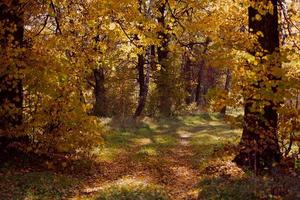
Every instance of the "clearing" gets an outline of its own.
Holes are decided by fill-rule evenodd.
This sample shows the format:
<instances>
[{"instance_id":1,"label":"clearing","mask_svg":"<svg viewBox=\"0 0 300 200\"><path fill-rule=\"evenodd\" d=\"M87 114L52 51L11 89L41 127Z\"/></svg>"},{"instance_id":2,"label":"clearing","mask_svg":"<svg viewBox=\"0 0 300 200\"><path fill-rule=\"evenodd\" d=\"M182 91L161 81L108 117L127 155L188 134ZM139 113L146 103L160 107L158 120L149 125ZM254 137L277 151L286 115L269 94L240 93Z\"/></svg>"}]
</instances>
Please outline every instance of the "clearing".
<instances>
[{"instance_id":1,"label":"clearing","mask_svg":"<svg viewBox=\"0 0 300 200\"><path fill-rule=\"evenodd\" d=\"M146 118L137 124L126 120L122 122L110 120L106 122L111 129L104 137L104 143L91 152L94 156L93 162L86 160L78 161L69 166L64 163L57 163L49 161L42 162L31 158L17 158L10 162L0 164L0 199L52 199L78 199L87 200L140 199L144 200L169 199L175 200L212 199L250 199L269 198L270 195L277 196L294 197L298 195L299 187L295 183L299 180L296 176L291 178L279 177L283 184L278 184L276 177L257 177L250 173L246 173L230 162L234 154L234 148L239 140L241 129L232 126L224 122L222 118L213 114L201 114L197 115L178 117L171 119L155 119ZM295 185L287 190L285 187L290 184Z\"/></svg>"}]
</instances>

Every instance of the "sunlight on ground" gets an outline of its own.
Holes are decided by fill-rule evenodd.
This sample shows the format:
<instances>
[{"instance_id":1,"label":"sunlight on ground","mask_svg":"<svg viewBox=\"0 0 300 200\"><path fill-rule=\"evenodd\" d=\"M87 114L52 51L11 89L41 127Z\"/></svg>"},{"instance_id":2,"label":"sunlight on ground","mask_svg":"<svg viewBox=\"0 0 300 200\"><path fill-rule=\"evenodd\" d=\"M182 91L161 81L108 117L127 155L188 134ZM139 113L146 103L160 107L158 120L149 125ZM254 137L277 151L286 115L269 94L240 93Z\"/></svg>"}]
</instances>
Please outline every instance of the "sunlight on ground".
<instances>
[{"instance_id":1,"label":"sunlight on ground","mask_svg":"<svg viewBox=\"0 0 300 200\"><path fill-rule=\"evenodd\" d=\"M52 182L46 179L39 180L43 175L33 179L28 179L26 174L20 176L20 180L10 180L8 174L4 182L0 180L0 184L4 185L12 181L24 185L17 195L21 196L25 196L29 199L43 199L40 194L45 194L45 199L60 199L65 196L74 196L74 190L80 193L73 199L102 200L113 200L126 199L130 200L141 199L145 200L170 199L196 199L200 188L204 195L206 191L205 186L199 187L199 173L216 160L227 160L232 158L222 149L227 145L236 145L241 133L241 129L232 129L231 126L223 122L217 114L201 114L192 116L185 116L169 119L154 119L146 118L138 123L132 122L123 125L117 121L105 119L105 124L113 124L110 131L103 136L104 143L101 144L91 152L96 161L100 163L99 174L92 177L97 181L96 186L86 188L87 191L82 191L77 188L80 184L72 179L59 178L55 175ZM24 180L33 181L30 184ZM81 192L89 194L82 196ZM100 176L98 181L96 176ZM201 184L204 179L201 179Z\"/></svg>"},{"instance_id":2,"label":"sunlight on ground","mask_svg":"<svg viewBox=\"0 0 300 200\"><path fill-rule=\"evenodd\" d=\"M101 200L139 200L137 199L146 200L169 200L170 198L166 192L164 191L163 187L150 183L147 179L141 178L133 178L127 177L129 178L122 178L113 182L106 184L99 188L93 188L98 191L94 194L89 197L85 198L80 199Z\"/></svg>"},{"instance_id":3,"label":"sunlight on ground","mask_svg":"<svg viewBox=\"0 0 300 200\"><path fill-rule=\"evenodd\" d=\"M134 138L133 140L136 145L145 146L143 145L148 145L153 143L151 139L149 138Z\"/></svg>"},{"instance_id":4,"label":"sunlight on ground","mask_svg":"<svg viewBox=\"0 0 300 200\"><path fill-rule=\"evenodd\" d=\"M155 144L166 146L170 145L170 146L175 144L174 137L175 136L165 135L156 135L152 138L154 138Z\"/></svg>"},{"instance_id":5,"label":"sunlight on ground","mask_svg":"<svg viewBox=\"0 0 300 200\"><path fill-rule=\"evenodd\" d=\"M137 156L138 155L142 157L147 156L156 156L158 155L157 150L153 147L149 146L151 147L143 147L137 152Z\"/></svg>"},{"instance_id":6,"label":"sunlight on ground","mask_svg":"<svg viewBox=\"0 0 300 200\"><path fill-rule=\"evenodd\" d=\"M24 171L15 174L13 167L4 165L0 170L0 175L4 175L0 180L0 194L2 199L35 199L42 200L51 199L106 200L180 200L185 199L196 200L199 193L200 199L211 200L218 199L249 200L262 198L267 199L272 199L274 195L285 195L288 199L294 197L300 197L299 193L300 189L297 183L299 179L298 177L279 177L275 176L269 177L259 177L250 172L245 173L231 162L234 155L234 150L241 135L241 130L226 123L216 114L202 114L198 115L178 117L171 119L153 119L147 118L137 123L128 124L119 128L114 120L115 125L111 129L103 138L104 142L94 149L91 153L99 164L90 175L75 174L71 175L60 175L55 172L47 171L36 172ZM88 171L82 163L76 162L86 172ZM106 119L107 123L112 123Z\"/></svg>"},{"instance_id":7,"label":"sunlight on ground","mask_svg":"<svg viewBox=\"0 0 300 200\"><path fill-rule=\"evenodd\" d=\"M193 134L185 130L178 130L177 133L179 137L183 139L187 139L190 138Z\"/></svg>"},{"instance_id":8,"label":"sunlight on ground","mask_svg":"<svg viewBox=\"0 0 300 200\"><path fill-rule=\"evenodd\" d=\"M115 147L104 147L102 148L100 147L95 149L92 152L93 155L96 155L97 160L102 161L111 162L119 156L117 155L121 155L122 151L123 150Z\"/></svg>"}]
</instances>

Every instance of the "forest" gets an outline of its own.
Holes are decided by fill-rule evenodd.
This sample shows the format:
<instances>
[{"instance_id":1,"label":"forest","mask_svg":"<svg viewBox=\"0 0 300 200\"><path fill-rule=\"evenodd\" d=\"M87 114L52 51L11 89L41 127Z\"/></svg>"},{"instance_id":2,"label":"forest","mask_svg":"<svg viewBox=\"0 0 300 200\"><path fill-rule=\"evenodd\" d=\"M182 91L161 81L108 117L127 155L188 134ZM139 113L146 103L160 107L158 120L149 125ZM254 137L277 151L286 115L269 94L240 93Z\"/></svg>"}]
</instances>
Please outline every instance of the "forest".
<instances>
[{"instance_id":1,"label":"forest","mask_svg":"<svg viewBox=\"0 0 300 200\"><path fill-rule=\"evenodd\" d=\"M0 200L7 200L220 200L300 200L300 0L0 0Z\"/></svg>"}]
</instances>

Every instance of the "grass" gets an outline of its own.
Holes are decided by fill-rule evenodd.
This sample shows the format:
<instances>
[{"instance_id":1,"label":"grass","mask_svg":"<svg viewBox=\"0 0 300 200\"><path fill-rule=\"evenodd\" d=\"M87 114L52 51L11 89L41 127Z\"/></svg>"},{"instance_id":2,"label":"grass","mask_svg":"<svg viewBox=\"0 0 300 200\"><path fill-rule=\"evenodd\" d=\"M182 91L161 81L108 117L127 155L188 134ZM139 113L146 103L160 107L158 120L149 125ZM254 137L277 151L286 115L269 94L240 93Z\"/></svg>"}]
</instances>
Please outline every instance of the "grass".
<instances>
[{"instance_id":1,"label":"grass","mask_svg":"<svg viewBox=\"0 0 300 200\"><path fill-rule=\"evenodd\" d=\"M27 159L25 167L17 162L3 164L0 168L0 199L67 199L98 200L138 200L197 199L198 195L202 199L275 199L281 196L285 199L297 199L300 190L297 177L257 176L251 173L242 171L230 162L234 155L234 148L237 144L242 131L236 126L228 125L218 114L198 114L198 115L159 119L146 118L138 122L130 121L106 120L110 130L104 137L104 143L95 148L92 152L95 163L92 173L87 173L87 167L81 167L81 171L69 172L65 170L52 170L31 166L33 162ZM73 164L83 166L80 162Z\"/></svg>"},{"instance_id":2,"label":"grass","mask_svg":"<svg viewBox=\"0 0 300 200\"><path fill-rule=\"evenodd\" d=\"M209 155L214 148L219 147L228 143L236 142L239 139L240 133L239 129L232 130L230 126L221 121L220 117L218 115L208 114L200 114L202 115L186 116L170 119L161 119L157 120L148 118L136 124L130 124L125 127L119 124L115 126L113 131L105 136L104 137L104 145L96 149L94 153L98 155L99 160L112 161L122 155L122 153L132 150L134 148L137 153L137 157L144 155L155 156L159 156L168 150L177 146L179 140L186 134L194 147L200 154L209 151Z\"/></svg>"},{"instance_id":3,"label":"grass","mask_svg":"<svg viewBox=\"0 0 300 200\"><path fill-rule=\"evenodd\" d=\"M241 129L234 129L229 125L223 122L222 118L217 114L208 114L207 113L191 116L183 116L170 119L165 118L161 119L154 119L146 118L138 123L127 120L124 124L116 121L111 122L112 131L104 137L104 145L96 150L96 156L99 162L106 162L113 163L124 157L130 157L132 162L155 171L159 171L159 174L163 174L166 172L171 173L168 166L173 164L169 157L174 154L174 149L176 156L180 157L180 152L177 152L178 147L187 143L188 149L192 155L182 155L184 162L187 162L188 168L192 168L201 171L213 161L217 159L223 159L224 155L228 155L228 151L221 155L217 153L228 147L236 145L241 133ZM110 193L128 196L128 190L124 190L119 187L113 187ZM153 183L168 187L168 183L161 183L157 180ZM174 175L167 174L169 179L173 179L178 178ZM130 187L134 194L139 192ZM194 188L198 195L199 188ZM122 193L119 191L126 191L126 195ZM119 199L114 196L109 199ZM139 199L147 199L145 196ZM183 166L173 166L179 168ZM133 198L130 199L138 199L137 197ZM136 171L140 169L133 169ZM176 189L174 184L174 191Z\"/></svg>"},{"instance_id":4,"label":"grass","mask_svg":"<svg viewBox=\"0 0 300 200\"><path fill-rule=\"evenodd\" d=\"M113 129L108 134L104 136L104 145L101 146L94 150L94 154L97 157L98 161L108 161L112 162L123 154L133 150L137 153L133 156L138 160L143 159L148 156L158 156L164 153L164 150L174 147L177 144L175 132L168 131L174 122L172 120L161 122L163 121L154 121L148 118L145 122L141 122L137 124L131 124L126 127L122 127L121 125L114 125Z\"/></svg>"},{"instance_id":5,"label":"grass","mask_svg":"<svg viewBox=\"0 0 300 200\"><path fill-rule=\"evenodd\" d=\"M96 193L92 199L97 200L110 200L114 199L123 200L133 200L137 199L150 200L169 200L170 198L169 196L164 189L160 186L154 184L148 183L142 180L128 179L122 179L122 180L116 183L110 184L104 187L97 194Z\"/></svg>"},{"instance_id":6,"label":"grass","mask_svg":"<svg viewBox=\"0 0 300 200\"><path fill-rule=\"evenodd\" d=\"M256 176L253 174L249 173L242 176L233 177L211 176L207 176L200 181L199 186L201 189L200 195L203 199L212 200L218 199L231 200L243 200L272 199L276 200L280 199L292 200L300 198L300 189L299 178L285 175L275 174L271 176Z\"/></svg>"},{"instance_id":7,"label":"grass","mask_svg":"<svg viewBox=\"0 0 300 200\"><path fill-rule=\"evenodd\" d=\"M69 176L56 174L49 172L46 171L42 172L33 172L22 174L7 174L1 177L0 182L0 196L2 200L8 199L21 200L26 199L35 200L41 200L56 199L58 200L68 196L72 195L74 190L80 185L80 181L75 178Z\"/></svg>"}]
</instances>

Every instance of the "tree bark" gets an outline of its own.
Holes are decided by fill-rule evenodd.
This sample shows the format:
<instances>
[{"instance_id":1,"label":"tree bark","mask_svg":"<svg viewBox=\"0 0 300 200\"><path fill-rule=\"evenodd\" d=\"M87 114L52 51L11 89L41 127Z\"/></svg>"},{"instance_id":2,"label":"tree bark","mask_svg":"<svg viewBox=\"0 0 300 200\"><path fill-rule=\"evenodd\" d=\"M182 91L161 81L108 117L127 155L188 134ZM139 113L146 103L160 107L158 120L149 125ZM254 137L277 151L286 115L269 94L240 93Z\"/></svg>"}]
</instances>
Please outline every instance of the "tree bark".
<instances>
[{"instance_id":1,"label":"tree bark","mask_svg":"<svg viewBox=\"0 0 300 200\"><path fill-rule=\"evenodd\" d=\"M265 105L262 112L251 109L258 104L258 100L248 97L245 99L244 119L244 124L242 136L240 143L240 151L234 160L238 165L244 166L260 170L266 168L270 169L274 164L279 162L281 158L280 148L278 143L277 128L278 116L277 109L280 104L271 99L264 99ZM263 55L269 55L279 53L279 46L278 15L277 0L271 0L264 3L266 7L271 2L273 6L273 14L271 13L261 16L261 20L255 20L259 13L255 7L249 7L248 13L249 15L249 29L252 34L262 33L263 36L258 36L258 46L255 50L250 52L254 55L257 52L263 53ZM269 81L273 81L280 80L280 77L273 76L271 72L271 68L276 67L280 67L280 63L276 59L269 61L272 63L265 63L265 61L261 61L261 64L269 64L269 74L265 74ZM253 85L252 87L262 92L265 88L264 83L266 81L262 80L257 80L257 84ZM277 85L272 88L273 93L277 93ZM257 1L250 1L253 3L257 3Z\"/></svg>"},{"instance_id":2,"label":"tree bark","mask_svg":"<svg viewBox=\"0 0 300 200\"><path fill-rule=\"evenodd\" d=\"M158 63L160 64L161 68L159 74L157 86L158 87L159 101L159 110L161 115L166 116L170 116L172 113L172 106L171 93L169 84L171 84L170 80L169 79L170 75L168 63L168 59L169 49L168 50L169 42L169 35L164 31L166 30L161 30L158 34L159 39L161 40L161 44L157 49ZM159 24L165 29L166 29L165 16L166 7L166 3L164 1L159 7L160 18L159 16L157 20Z\"/></svg>"},{"instance_id":3,"label":"tree bark","mask_svg":"<svg viewBox=\"0 0 300 200\"><path fill-rule=\"evenodd\" d=\"M203 106L205 104L204 95L204 83L203 85L204 79L203 81L204 77L204 71L205 66L204 61L201 61L199 67L198 77L197 81L196 94L196 99L195 99L198 106Z\"/></svg>"},{"instance_id":4,"label":"tree bark","mask_svg":"<svg viewBox=\"0 0 300 200\"><path fill-rule=\"evenodd\" d=\"M224 88L227 93L228 93L230 89L230 85L232 77L230 69L227 69L226 74L225 86ZM225 116L227 108L226 104L221 110L220 113L222 116Z\"/></svg>"},{"instance_id":5,"label":"tree bark","mask_svg":"<svg viewBox=\"0 0 300 200\"><path fill-rule=\"evenodd\" d=\"M95 97L95 102L93 110L95 116L102 117L108 116L107 115L107 101L106 97L105 80L105 76L104 71L102 68L98 68L93 70L95 81L94 93Z\"/></svg>"},{"instance_id":6,"label":"tree bark","mask_svg":"<svg viewBox=\"0 0 300 200\"><path fill-rule=\"evenodd\" d=\"M199 64L199 69L197 78L197 82L196 91L195 100L198 106L204 106L205 102L205 97L204 99L205 91L204 81L205 74L204 74L206 70L205 61L206 60L202 59ZM204 48L202 54L203 55L207 54L208 46L211 41L209 37L207 37L205 43Z\"/></svg>"},{"instance_id":7,"label":"tree bark","mask_svg":"<svg viewBox=\"0 0 300 200\"><path fill-rule=\"evenodd\" d=\"M188 105L192 103L193 103L193 76L192 67L192 63L188 55L184 55L184 59L183 74L185 81L185 87L187 95L185 101Z\"/></svg>"},{"instance_id":8,"label":"tree bark","mask_svg":"<svg viewBox=\"0 0 300 200\"><path fill-rule=\"evenodd\" d=\"M143 55L139 54L138 57L138 63L137 67L138 71L139 78L138 76L138 81L140 89L139 94L139 98L138 105L135 112L134 117L135 118L139 117L141 115L146 103L148 92L149 74L150 70L149 69L150 64L147 64L147 66L146 75L144 71L145 59Z\"/></svg>"},{"instance_id":9,"label":"tree bark","mask_svg":"<svg viewBox=\"0 0 300 200\"><path fill-rule=\"evenodd\" d=\"M14 0L9 3L0 2L0 24L2 24L1 31L4 30L2 35L0 35L0 55L3 59L1 62L2 68L0 72L0 129L4 130L11 127L15 127L22 124L22 117L23 95L23 87L21 78L20 67L22 67L5 61L8 61L4 58L20 59L20 54L13 51L9 51L10 47L14 49L18 49L22 47L23 43L24 35L24 23L22 7L22 2L18 0Z\"/></svg>"}]
</instances>

